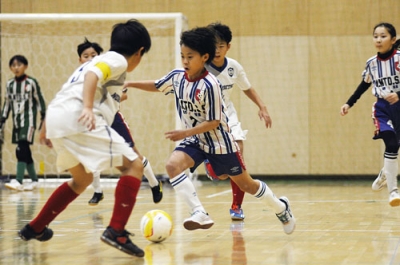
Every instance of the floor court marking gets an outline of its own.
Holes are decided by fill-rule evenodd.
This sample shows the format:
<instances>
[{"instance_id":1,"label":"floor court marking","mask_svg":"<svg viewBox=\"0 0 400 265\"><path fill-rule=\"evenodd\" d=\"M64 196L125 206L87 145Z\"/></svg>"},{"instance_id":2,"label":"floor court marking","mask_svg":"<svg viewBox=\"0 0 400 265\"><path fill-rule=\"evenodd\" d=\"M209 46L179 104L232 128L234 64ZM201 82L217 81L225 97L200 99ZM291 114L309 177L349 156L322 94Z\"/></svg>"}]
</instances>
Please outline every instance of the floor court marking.
<instances>
[{"instance_id":1,"label":"floor court marking","mask_svg":"<svg viewBox=\"0 0 400 265\"><path fill-rule=\"evenodd\" d=\"M233 192L230 190L226 190L218 193L211 194L206 196L206 198L211 198L223 195L227 193Z\"/></svg>"}]
</instances>

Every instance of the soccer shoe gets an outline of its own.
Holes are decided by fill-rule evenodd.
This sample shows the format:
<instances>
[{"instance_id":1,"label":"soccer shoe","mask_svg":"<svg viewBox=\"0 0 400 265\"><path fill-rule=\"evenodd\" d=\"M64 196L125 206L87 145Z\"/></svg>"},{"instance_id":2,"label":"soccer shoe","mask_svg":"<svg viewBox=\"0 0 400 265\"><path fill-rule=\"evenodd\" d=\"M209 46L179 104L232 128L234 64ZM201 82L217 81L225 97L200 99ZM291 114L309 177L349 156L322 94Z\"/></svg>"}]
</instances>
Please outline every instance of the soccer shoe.
<instances>
[{"instance_id":1,"label":"soccer shoe","mask_svg":"<svg viewBox=\"0 0 400 265\"><path fill-rule=\"evenodd\" d=\"M230 214L232 220L244 220L245 217L240 205L233 205L233 207L229 210Z\"/></svg>"},{"instance_id":2,"label":"soccer shoe","mask_svg":"<svg viewBox=\"0 0 400 265\"><path fill-rule=\"evenodd\" d=\"M122 251L130 255L136 256L139 257L143 257L145 253L144 252L143 250L138 247L130 240L129 235L131 235L128 231L124 230L122 233L118 234L114 229L109 226L103 233L102 237L101 235L101 240L105 243Z\"/></svg>"},{"instance_id":3,"label":"soccer shoe","mask_svg":"<svg viewBox=\"0 0 400 265\"><path fill-rule=\"evenodd\" d=\"M279 200L283 202L286 206L286 209L282 212L276 215L278 218L282 223L284 231L287 234L291 234L294 230L296 225L296 221L294 216L291 211L290 206L290 204L288 198L284 197L280 197Z\"/></svg>"},{"instance_id":4,"label":"soccer shoe","mask_svg":"<svg viewBox=\"0 0 400 265\"><path fill-rule=\"evenodd\" d=\"M211 219L208 214L201 211L197 210L188 218L184 220L183 224L184 228L188 230L205 229L209 229L214 223Z\"/></svg>"},{"instance_id":5,"label":"soccer shoe","mask_svg":"<svg viewBox=\"0 0 400 265\"><path fill-rule=\"evenodd\" d=\"M23 190L26 191L33 191L34 189L33 184L31 183L24 183L23 186Z\"/></svg>"},{"instance_id":6,"label":"soccer shoe","mask_svg":"<svg viewBox=\"0 0 400 265\"><path fill-rule=\"evenodd\" d=\"M31 184L33 189L37 189L39 186L38 181L32 181Z\"/></svg>"},{"instance_id":7,"label":"soccer shoe","mask_svg":"<svg viewBox=\"0 0 400 265\"><path fill-rule=\"evenodd\" d=\"M32 240L30 239L35 239L42 242L47 241L51 239L53 235L53 231L47 227L45 227L43 231L40 233L36 233L27 223L18 233L19 237L25 241Z\"/></svg>"},{"instance_id":8,"label":"soccer shoe","mask_svg":"<svg viewBox=\"0 0 400 265\"><path fill-rule=\"evenodd\" d=\"M372 190L377 191L381 190L386 184L386 177L384 173L384 169L382 168L379 173L377 177L373 183L372 186Z\"/></svg>"},{"instance_id":9,"label":"soccer shoe","mask_svg":"<svg viewBox=\"0 0 400 265\"><path fill-rule=\"evenodd\" d=\"M205 171L208 178L213 181L219 181L219 179L216 175L216 174L213 169L211 165L207 159L205 160L204 161Z\"/></svg>"},{"instance_id":10,"label":"soccer shoe","mask_svg":"<svg viewBox=\"0 0 400 265\"><path fill-rule=\"evenodd\" d=\"M16 180L17 179L13 179L9 182L11 183L7 183L6 182L5 187L11 190L19 191L23 191L24 189L23 185Z\"/></svg>"},{"instance_id":11,"label":"soccer shoe","mask_svg":"<svg viewBox=\"0 0 400 265\"><path fill-rule=\"evenodd\" d=\"M88 204L92 206L94 206L98 205L99 202L104 199L104 195L103 192L99 193L95 192L93 195L93 197L89 200Z\"/></svg>"},{"instance_id":12,"label":"soccer shoe","mask_svg":"<svg viewBox=\"0 0 400 265\"><path fill-rule=\"evenodd\" d=\"M396 189L392 191L389 196L389 204L393 207L400 206L400 196L397 189Z\"/></svg>"},{"instance_id":13,"label":"soccer shoe","mask_svg":"<svg viewBox=\"0 0 400 265\"><path fill-rule=\"evenodd\" d=\"M151 188L153 199L153 201L154 203L158 203L162 200L163 196L162 188L162 184L159 180L159 184L156 186Z\"/></svg>"}]
</instances>

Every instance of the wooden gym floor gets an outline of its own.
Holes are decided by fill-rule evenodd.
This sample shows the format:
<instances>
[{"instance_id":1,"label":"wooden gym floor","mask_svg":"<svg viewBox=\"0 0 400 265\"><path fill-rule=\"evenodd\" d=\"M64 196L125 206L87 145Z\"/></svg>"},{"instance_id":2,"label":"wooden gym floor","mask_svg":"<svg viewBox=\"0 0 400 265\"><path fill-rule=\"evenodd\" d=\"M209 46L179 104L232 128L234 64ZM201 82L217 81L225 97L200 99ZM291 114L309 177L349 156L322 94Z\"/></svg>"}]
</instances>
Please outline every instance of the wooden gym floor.
<instances>
[{"instance_id":1,"label":"wooden gym floor","mask_svg":"<svg viewBox=\"0 0 400 265\"><path fill-rule=\"evenodd\" d=\"M182 225L182 220L188 217L188 210L185 204L179 200L169 184L165 183L163 201L157 205L153 204L149 187L144 182L135 207L126 229L136 235L131 240L145 250L145 258L135 258L106 245L99 238L109 221L112 211L115 180L101 180L106 198L97 206L89 206L87 202L94 191L90 188L74 201L50 226L54 231L54 236L49 242L23 241L17 236L17 231L37 214L46 200L61 181L48 179L40 183L40 188L33 192L15 192L5 189L2 183L0 189L0 264L108 264L178 265L185 264L206 265L257 264L400 264L400 208L389 207L387 191L373 192L370 187L372 181L271 181L267 183L277 196L285 195L290 199L297 224L295 232L291 235L284 234L280 223L271 209L262 202L247 194L243 206L246 217L245 222L231 221L228 212L231 201L230 185L228 181L214 183L207 181L195 181L198 193L204 205L215 223L213 227L208 230L186 231ZM144 213L152 209L161 209L171 214L175 224L172 236L162 243L158 244L150 243L142 237L139 228L140 219Z\"/></svg>"}]
</instances>

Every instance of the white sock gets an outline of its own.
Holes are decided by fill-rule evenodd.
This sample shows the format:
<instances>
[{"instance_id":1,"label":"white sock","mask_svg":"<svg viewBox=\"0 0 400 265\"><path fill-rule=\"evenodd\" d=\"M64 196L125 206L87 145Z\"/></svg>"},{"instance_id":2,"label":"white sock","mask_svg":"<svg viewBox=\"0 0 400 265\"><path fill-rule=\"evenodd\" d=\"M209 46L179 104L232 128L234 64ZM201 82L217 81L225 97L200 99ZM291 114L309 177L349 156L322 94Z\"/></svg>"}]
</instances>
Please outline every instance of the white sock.
<instances>
[{"instance_id":1,"label":"white sock","mask_svg":"<svg viewBox=\"0 0 400 265\"><path fill-rule=\"evenodd\" d=\"M143 157L142 163L144 168L144 173L143 173L147 180L148 180L150 187L154 187L158 185L159 183L156 177L155 176L150 163L147 159L146 157Z\"/></svg>"},{"instance_id":2,"label":"white sock","mask_svg":"<svg viewBox=\"0 0 400 265\"><path fill-rule=\"evenodd\" d=\"M397 154L391 153L386 153L385 151L384 158L384 172L387 180L387 184L388 192L391 193L392 191L397 189L398 166L398 163Z\"/></svg>"},{"instance_id":3,"label":"white sock","mask_svg":"<svg viewBox=\"0 0 400 265\"><path fill-rule=\"evenodd\" d=\"M253 195L257 198L259 198L263 200L267 200L268 204L274 209L275 213L280 213L286 210L286 204L281 201L275 196L271 190L267 185L267 184L261 181L257 180L260 184L258 191Z\"/></svg>"},{"instance_id":4,"label":"white sock","mask_svg":"<svg viewBox=\"0 0 400 265\"><path fill-rule=\"evenodd\" d=\"M93 173L93 180L92 185L94 189L95 192L98 193L102 193L102 190L100 182L100 172L98 171L94 172Z\"/></svg>"},{"instance_id":5,"label":"white sock","mask_svg":"<svg viewBox=\"0 0 400 265\"><path fill-rule=\"evenodd\" d=\"M184 199L186 203L189 207L191 211L191 213L195 212L196 210L200 210L204 212L206 212L199 199L197 195L197 193L193 184L184 172L180 174L169 180L172 186L179 196Z\"/></svg>"}]
</instances>

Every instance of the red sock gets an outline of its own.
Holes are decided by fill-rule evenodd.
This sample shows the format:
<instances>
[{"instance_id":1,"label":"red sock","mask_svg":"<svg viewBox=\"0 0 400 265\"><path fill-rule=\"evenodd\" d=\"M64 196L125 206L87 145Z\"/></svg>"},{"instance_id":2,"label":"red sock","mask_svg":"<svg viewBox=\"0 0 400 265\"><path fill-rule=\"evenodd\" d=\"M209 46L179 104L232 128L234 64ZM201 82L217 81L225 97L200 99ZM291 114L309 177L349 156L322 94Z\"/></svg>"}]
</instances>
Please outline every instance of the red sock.
<instances>
[{"instance_id":1,"label":"red sock","mask_svg":"<svg viewBox=\"0 0 400 265\"><path fill-rule=\"evenodd\" d=\"M29 224L33 230L37 233L39 233L44 230L44 228L60 214L74 199L78 197L78 196L69 186L67 182L65 182L55 190L49 198L36 218L32 220Z\"/></svg>"},{"instance_id":2,"label":"red sock","mask_svg":"<svg viewBox=\"0 0 400 265\"><path fill-rule=\"evenodd\" d=\"M233 200L232 203L232 208L235 205L242 205L242 204L244 197L244 193L234 181L230 180L232 189Z\"/></svg>"},{"instance_id":3,"label":"red sock","mask_svg":"<svg viewBox=\"0 0 400 265\"><path fill-rule=\"evenodd\" d=\"M141 180L130 176L121 176L117 184L115 191L115 199L113 212L110 224L111 227L118 232L122 232L124 230L135 204L137 195L141 184Z\"/></svg>"}]
</instances>

